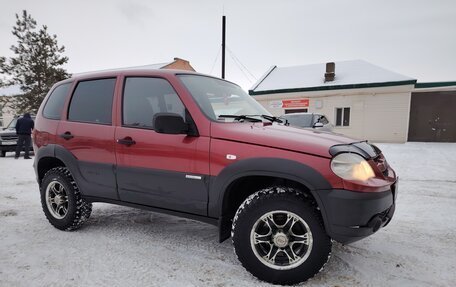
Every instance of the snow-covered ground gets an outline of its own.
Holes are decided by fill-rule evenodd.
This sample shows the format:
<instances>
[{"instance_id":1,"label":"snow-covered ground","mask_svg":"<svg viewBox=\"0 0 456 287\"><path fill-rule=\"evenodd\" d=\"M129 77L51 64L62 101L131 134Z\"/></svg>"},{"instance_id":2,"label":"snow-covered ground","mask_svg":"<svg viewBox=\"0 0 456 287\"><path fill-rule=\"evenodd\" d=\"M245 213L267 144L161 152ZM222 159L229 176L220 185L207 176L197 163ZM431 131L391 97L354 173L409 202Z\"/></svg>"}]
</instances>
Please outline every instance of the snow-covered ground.
<instances>
[{"instance_id":1,"label":"snow-covered ground","mask_svg":"<svg viewBox=\"0 0 456 287\"><path fill-rule=\"evenodd\" d=\"M75 232L65 232L55 229L47 222L41 209L38 188L30 160L14 160L11 153L5 158L0 158L0 286L214 286L270 286L253 277L238 263L229 240L221 244L217 243L217 228L203 223L150 212L105 204L94 204L94 210L90 219L83 228ZM367 239L345 246L334 244L332 256L325 270L306 283L305 286L456 286L456 144L420 143L401 144L379 144L390 163L400 175L399 197L395 216L390 225Z\"/></svg>"}]
</instances>

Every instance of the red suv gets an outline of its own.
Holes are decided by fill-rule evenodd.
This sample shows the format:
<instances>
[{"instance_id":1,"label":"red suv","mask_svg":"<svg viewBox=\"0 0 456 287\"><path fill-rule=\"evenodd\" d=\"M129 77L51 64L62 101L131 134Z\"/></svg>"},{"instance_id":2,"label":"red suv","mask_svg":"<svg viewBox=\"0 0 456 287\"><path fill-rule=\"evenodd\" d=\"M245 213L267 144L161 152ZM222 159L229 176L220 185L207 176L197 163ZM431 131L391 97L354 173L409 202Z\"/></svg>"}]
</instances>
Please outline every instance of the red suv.
<instances>
[{"instance_id":1,"label":"red suv","mask_svg":"<svg viewBox=\"0 0 456 287\"><path fill-rule=\"evenodd\" d=\"M344 243L354 242L372 234L387 224L393 216L397 189L397 177L377 147L365 141L356 141L340 135L285 126L236 85L227 81L201 74L169 70L125 70L90 74L72 78L55 84L40 107L33 136L36 157L34 165L40 189L43 210L50 223L58 229L71 230L79 228L90 215L93 202L105 202L156 211L198 220L217 225L219 229L219 240L223 241L231 236L236 253L243 266L258 278L273 283L292 284L306 280L319 272L327 261L331 251L331 239Z\"/></svg>"}]
</instances>

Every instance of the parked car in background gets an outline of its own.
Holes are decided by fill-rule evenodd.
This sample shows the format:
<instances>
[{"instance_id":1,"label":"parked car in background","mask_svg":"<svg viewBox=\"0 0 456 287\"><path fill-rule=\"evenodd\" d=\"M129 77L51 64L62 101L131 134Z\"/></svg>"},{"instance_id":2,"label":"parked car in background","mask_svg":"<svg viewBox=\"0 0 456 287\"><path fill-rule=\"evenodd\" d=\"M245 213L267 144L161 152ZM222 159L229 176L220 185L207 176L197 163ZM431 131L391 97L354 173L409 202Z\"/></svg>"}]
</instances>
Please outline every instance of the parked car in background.
<instances>
[{"instance_id":1,"label":"parked car in background","mask_svg":"<svg viewBox=\"0 0 456 287\"><path fill-rule=\"evenodd\" d=\"M18 119L22 117L23 116L16 116L9 124L8 126L1 131L0 132L0 157L5 157L7 152L15 152L17 146L18 136L16 132L16 124ZM31 115L32 119L35 120L35 115ZM32 151L32 145L29 150Z\"/></svg>"},{"instance_id":2,"label":"parked car in background","mask_svg":"<svg viewBox=\"0 0 456 287\"><path fill-rule=\"evenodd\" d=\"M314 128L319 130L328 131L333 131L333 126L328 120L325 115L321 114L313 113L292 113L290 114L285 114L280 117L281 119L285 119L287 125L304 128Z\"/></svg>"}]
</instances>

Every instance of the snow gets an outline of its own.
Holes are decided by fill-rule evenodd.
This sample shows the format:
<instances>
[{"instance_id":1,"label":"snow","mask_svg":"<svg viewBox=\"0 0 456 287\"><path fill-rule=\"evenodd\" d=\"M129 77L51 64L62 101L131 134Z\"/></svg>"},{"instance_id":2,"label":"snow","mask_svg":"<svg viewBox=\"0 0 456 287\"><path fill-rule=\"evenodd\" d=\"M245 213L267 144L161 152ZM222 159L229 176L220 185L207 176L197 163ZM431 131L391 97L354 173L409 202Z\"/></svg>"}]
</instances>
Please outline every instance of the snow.
<instances>
[{"instance_id":1,"label":"snow","mask_svg":"<svg viewBox=\"0 0 456 287\"><path fill-rule=\"evenodd\" d=\"M335 80L330 82L324 82L324 76L326 69L326 63L286 67L276 67L270 70L251 88L254 92L265 91L271 91L283 89L293 89L319 87L361 84L367 84L393 82L411 81L415 81L415 79L390 71L362 60L352 60L350 61L343 61L335 62Z\"/></svg>"},{"instance_id":2,"label":"snow","mask_svg":"<svg viewBox=\"0 0 456 287\"><path fill-rule=\"evenodd\" d=\"M13 96L21 94L23 94L23 93L19 85L15 85L11 86L5 87L0 88L0 97L3 96Z\"/></svg>"},{"instance_id":3,"label":"snow","mask_svg":"<svg viewBox=\"0 0 456 287\"><path fill-rule=\"evenodd\" d=\"M14 160L12 153L8 153L6 158L0 158L0 286L239 286L271 286L258 280L245 271L235 257L230 240L220 244L217 240L217 227L194 221L130 208L104 204L94 204L94 210L90 219L80 230L73 232L58 231L48 223L41 209L38 189L31 161L22 159ZM367 239L345 246L335 243L330 261L322 272L302 286L455 286L456 277L456 144L446 143L408 143L404 144L378 144L400 177L399 193L396 213L391 224Z\"/></svg>"}]
</instances>

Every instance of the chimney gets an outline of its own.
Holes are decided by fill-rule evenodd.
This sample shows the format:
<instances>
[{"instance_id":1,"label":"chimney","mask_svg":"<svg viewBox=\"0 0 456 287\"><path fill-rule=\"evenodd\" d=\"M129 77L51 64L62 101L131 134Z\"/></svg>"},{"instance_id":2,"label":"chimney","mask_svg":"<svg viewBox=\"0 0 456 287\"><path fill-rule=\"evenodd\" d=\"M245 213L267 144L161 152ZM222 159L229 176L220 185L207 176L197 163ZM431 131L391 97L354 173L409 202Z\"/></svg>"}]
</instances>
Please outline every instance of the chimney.
<instances>
[{"instance_id":1,"label":"chimney","mask_svg":"<svg viewBox=\"0 0 456 287\"><path fill-rule=\"evenodd\" d=\"M325 82L327 82L334 81L335 77L335 63L333 62L329 62L327 63L326 64L326 72L324 76L325 76Z\"/></svg>"}]
</instances>

